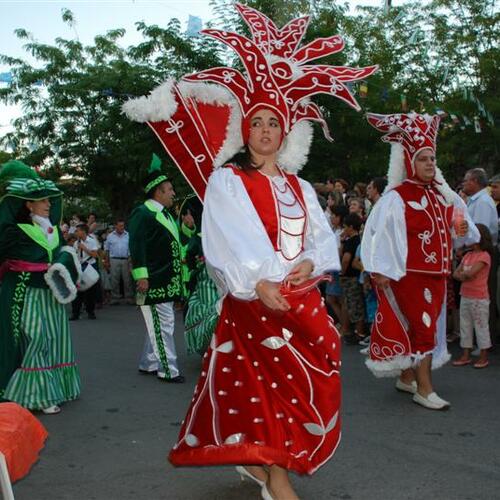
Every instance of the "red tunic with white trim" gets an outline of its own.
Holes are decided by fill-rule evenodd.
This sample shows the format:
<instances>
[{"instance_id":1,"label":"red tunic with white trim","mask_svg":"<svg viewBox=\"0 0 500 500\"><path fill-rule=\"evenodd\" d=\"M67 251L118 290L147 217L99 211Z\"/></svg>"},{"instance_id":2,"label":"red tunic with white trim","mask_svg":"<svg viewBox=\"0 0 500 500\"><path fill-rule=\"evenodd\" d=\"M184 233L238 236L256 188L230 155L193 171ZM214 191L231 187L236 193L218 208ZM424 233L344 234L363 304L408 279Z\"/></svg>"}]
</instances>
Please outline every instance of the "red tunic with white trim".
<instances>
[{"instance_id":1,"label":"red tunic with white trim","mask_svg":"<svg viewBox=\"0 0 500 500\"><path fill-rule=\"evenodd\" d=\"M340 353L341 341L315 284L318 279L295 290L283 289L292 308L287 313L271 311L258 300L240 300L229 294L224 299L221 313L211 345L204 357L201 374L177 442L168 458L174 465L273 464L304 474L312 474L334 454L340 439ZM299 181L295 176L283 176L278 181L256 172L243 172L234 170L229 179L244 190L234 197L236 203L245 204L244 193L248 195L267 235L267 242L281 260L296 260L305 254L305 235L310 219ZM245 256L245 242L241 241L237 253ZM250 221L239 220L248 230ZM210 200L205 208L210 213ZM241 229L238 224L233 231ZM230 196L221 191L221 196ZM248 264L242 261L242 268Z\"/></svg>"},{"instance_id":2,"label":"red tunic with white trim","mask_svg":"<svg viewBox=\"0 0 500 500\"><path fill-rule=\"evenodd\" d=\"M447 275L451 273L452 243L451 231L453 211L453 205L447 204L443 197L436 188L431 185L422 185L411 181L407 181L395 188L405 203L405 216L407 235L408 253L406 267L406 272L415 272L428 274Z\"/></svg>"},{"instance_id":3,"label":"red tunic with white trim","mask_svg":"<svg viewBox=\"0 0 500 500\"><path fill-rule=\"evenodd\" d=\"M404 210L404 221L407 252L405 266L405 274L397 280L392 280L388 289L377 289L378 307L371 333L370 358L366 364L377 376L396 376L401 369L409 368L414 361L434 352L437 344L437 323L441 312L446 290L446 277L451 270L452 237L451 233L453 210L453 204L449 204L432 184L423 185L407 179L393 190L400 196ZM433 363L436 368L448 360L449 356L445 348L434 357ZM401 242L394 241L393 245L397 246Z\"/></svg>"}]
</instances>

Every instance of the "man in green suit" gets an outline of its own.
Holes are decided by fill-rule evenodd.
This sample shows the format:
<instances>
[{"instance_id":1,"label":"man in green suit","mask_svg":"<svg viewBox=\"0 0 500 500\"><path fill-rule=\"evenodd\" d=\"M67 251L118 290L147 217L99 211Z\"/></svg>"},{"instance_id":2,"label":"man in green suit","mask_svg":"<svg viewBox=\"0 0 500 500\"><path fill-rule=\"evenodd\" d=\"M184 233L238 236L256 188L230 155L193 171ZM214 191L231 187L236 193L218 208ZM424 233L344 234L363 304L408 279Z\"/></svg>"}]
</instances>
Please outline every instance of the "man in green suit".
<instances>
[{"instance_id":1,"label":"man in green suit","mask_svg":"<svg viewBox=\"0 0 500 500\"><path fill-rule=\"evenodd\" d=\"M130 252L132 263L132 276L136 282L137 292L137 300L145 320L147 332L144 348L138 368L141 373L156 374L158 378L167 382L180 383L184 382L184 378L179 371L174 340L174 302L182 300L184 293L182 277L182 256L178 225L168 210L173 205L175 193L172 183L162 172L160 159L154 155L145 184L146 201L134 209L129 220Z\"/></svg>"}]
</instances>

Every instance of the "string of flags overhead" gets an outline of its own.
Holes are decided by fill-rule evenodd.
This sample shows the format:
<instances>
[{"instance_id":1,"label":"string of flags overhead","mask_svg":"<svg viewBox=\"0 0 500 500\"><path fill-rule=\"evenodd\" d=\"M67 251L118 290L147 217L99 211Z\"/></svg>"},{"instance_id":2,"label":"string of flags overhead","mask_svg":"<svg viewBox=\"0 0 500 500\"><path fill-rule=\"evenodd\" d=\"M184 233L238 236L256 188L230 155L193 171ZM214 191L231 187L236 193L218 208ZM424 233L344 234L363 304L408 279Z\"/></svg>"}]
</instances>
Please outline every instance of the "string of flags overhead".
<instances>
[{"instance_id":1,"label":"string of flags overhead","mask_svg":"<svg viewBox=\"0 0 500 500\"><path fill-rule=\"evenodd\" d=\"M449 118L449 122L444 124L444 128L451 128L458 125L463 131L466 127L473 126L476 133L482 133L484 122L487 122L491 127L495 127L495 120L493 114L487 110L485 105L478 99L470 89L463 88L463 99L468 102L474 103L477 108L477 112L471 119L466 115L453 111L446 111L440 108L435 108L435 113L439 115L443 121ZM370 82L370 84L366 81L362 81L357 84L347 84L351 92L358 95L359 98L364 99L368 97L368 85L377 88L380 92L380 99L384 102L389 100L390 95L396 91L390 90L386 87L380 87ZM404 92L400 94L401 111L406 112L410 111L410 107L407 94ZM419 100L418 105L419 112L422 113L426 111L423 101Z\"/></svg>"}]
</instances>

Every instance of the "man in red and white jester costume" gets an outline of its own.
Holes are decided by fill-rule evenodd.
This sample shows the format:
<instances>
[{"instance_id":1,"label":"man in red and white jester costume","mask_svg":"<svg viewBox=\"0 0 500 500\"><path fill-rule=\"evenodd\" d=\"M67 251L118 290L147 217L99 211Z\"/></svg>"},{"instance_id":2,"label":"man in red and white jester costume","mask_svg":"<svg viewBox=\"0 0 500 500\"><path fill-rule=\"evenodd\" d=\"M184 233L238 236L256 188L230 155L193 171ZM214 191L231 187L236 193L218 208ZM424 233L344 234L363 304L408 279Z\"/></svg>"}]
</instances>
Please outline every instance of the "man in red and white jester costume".
<instances>
[{"instance_id":1,"label":"man in red and white jester costume","mask_svg":"<svg viewBox=\"0 0 500 500\"><path fill-rule=\"evenodd\" d=\"M366 225L362 243L361 256L365 270L370 272L375 283L379 304L372 330L368 368L377 376L397 376L396 389L413 394L413 401L429 409L438 410L448 409L451 404L434 393L431 377L431 368L438 368L449 360L446 343L438 332L444 332L446 300L446 280L451 270L453 239L459 244L469 243L478 239L477 229L468 217L465 205L458 195L451 190L436 165L436 138L439 127L439 117L412 113L388 115L368 114L368 121L374 128L385 133L381 140L391 143L392 150L386 191L371 213Z\"/></svg>"}]
</instances>

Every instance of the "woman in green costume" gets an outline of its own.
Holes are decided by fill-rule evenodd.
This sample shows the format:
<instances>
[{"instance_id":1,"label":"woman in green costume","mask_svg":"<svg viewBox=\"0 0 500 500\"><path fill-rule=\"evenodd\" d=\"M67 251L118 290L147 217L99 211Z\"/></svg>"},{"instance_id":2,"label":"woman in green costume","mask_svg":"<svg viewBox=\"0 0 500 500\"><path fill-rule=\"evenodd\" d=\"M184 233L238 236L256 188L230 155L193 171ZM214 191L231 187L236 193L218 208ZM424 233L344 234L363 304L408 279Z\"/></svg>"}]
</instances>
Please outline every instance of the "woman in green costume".
<instances>
[{"instance_id":1,"label":"woman in green costume","mask_svg":"<svg viewBox=\"0 0 500 500\"><path fill-rule=\"evenodd\" d=\"M179 212L180 237L183 250L183 260L184 274L189 297L185 312L184 322L185 326L185 337L188 354L198 353L200 355L204 355L211 341L219 316L216 307L218 296L216 287L208 274L203 254L200 229L203 206L195 194L187 196L181 206ZM190 229L182 222L187 214L191 215L195 225L194 229Z\"/></svg>"},{"instance_id":2,"label":"woman in green costume","mask_svg":"<svg viewBox=\"0 0 500 500\"><path fill-rule=\"evenodd\" d=\"M76 291L75 284L78 278L78 265L70 248L61 246L64 242L59 227L62 214L62 193L53 182L41 179L31 168L19 161L9 161L0 168L0 343L0 399L13 401L29 409L40 410L48 414L59 413L59 403L77 398L80 393L80 380L79 371L75 361L64 303L71 301Z\"/></svg>"}]
</instances>

